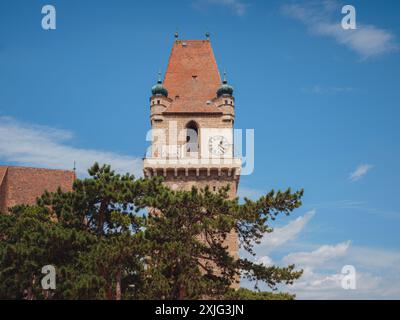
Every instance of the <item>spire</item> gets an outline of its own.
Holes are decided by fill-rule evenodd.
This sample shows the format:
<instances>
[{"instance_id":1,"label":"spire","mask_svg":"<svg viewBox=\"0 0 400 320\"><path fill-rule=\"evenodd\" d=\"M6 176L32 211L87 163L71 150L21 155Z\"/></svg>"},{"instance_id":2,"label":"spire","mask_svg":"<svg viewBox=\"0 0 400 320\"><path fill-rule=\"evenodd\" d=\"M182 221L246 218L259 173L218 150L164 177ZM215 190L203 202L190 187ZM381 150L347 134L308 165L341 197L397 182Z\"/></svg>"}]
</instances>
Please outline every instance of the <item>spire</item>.
<instances>
[{"instance_id":1,"label":"spire","mask_svg":"<svg viewBox=\"0 0 400 320\"><path fill-rule=\"evenodd\" d=\"M161 72L159 69L158 75L158 79L157 83L162 84L161 76Z\"/></svg>"},{"instance_id":2,"label":"spire","mask_svg":"<svg viewBox=\"0 0 400 320\"><path fill-rule=\"evenodd\" d=\"M209 42L210 38L210 33L208 32L205 33L206 40L208 40Z\"/></svg>"},{"instance_id":3,"label":"spire","mask_svg":"<svg viewBox=\"0 0 400 320\"><path fill-rule=\"evenodd\" d=\"M226 84L227 84L227 74L225 68L223 74L224 75L223 78L223 82L221 83Z\"/></svg>"}]
</instances>

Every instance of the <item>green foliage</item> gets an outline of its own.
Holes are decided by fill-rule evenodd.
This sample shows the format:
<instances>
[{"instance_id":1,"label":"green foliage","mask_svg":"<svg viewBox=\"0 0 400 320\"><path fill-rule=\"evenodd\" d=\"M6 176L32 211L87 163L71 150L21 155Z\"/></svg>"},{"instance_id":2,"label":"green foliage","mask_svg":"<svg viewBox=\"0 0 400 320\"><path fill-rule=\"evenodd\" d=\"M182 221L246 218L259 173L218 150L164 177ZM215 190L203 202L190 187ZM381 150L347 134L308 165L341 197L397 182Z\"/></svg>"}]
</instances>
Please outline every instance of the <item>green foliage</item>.
<instances>
[{"instance_id":1,"label":"green foliage","mask_svg":"<svg viewBox=\"0 0 400 320\"><path fill-rule=\"evenodd\" d=\"M241 288L237 290L231 290L226 293L225 298L229 300L294 300L296 296L285 293L281 293L265 292L252 291L248 289L242 288Z\"/></svg>"},{"instance_id":2,"label":"green foliage","mask_svg":"<svg viewBox=\"0 0 400 320\"><path fill-rule=\"evenodd\" d=\"M26 299L39 298L45 298L45 294L40 288L40 280L43 276L41 270L43 266L51 264L60 267L59 282L59 289L53 293L57 294L72 286L70 282L62 276L76 262L76 253L84 251L95 241L93 236L80 230L64 228L52 220L49 209L42 207L33 207L22 206L13 208L9 215L0 214L0 233L2 240L0 244L0 298Z\"/></svg>"},{"instance_id":3,"label":"green foliage","mask_svg":"<svg viewBox=\"0 0 400 320\"><path fill-rule=\"evenodd\" d=\"M273 231L267 224L280 213L289 214L301 204L302 191L271 192L256 201L246 199L244 204L239 204L238 199L229 200L227 186L216 193L207 188L203 190L173 191L164 186L160 178L135 180L133 176L116 174L109 166L100 166L96 163L89 171L90 178L75 181L72 192L45 193L38 201L36 206L21 206L13 208L9 215L0 215L0 298L52 299L183 299L216 298L253 299L294 298L285 294L260 293L242 289L232 292L231 287L241 275L253 281L266 283L271 289L276 290L278 284L291 284L302 274L292 265L285 268L267 267L230 255L225 241L234 232L238 235L240 246L254 256L253 247L263 235ZM57 289L50 292L41 290L40 282L42 265L55 265L57 272ZM139 215L146 210L150 211L148 215Z\"/></svg>"}]
</instances>

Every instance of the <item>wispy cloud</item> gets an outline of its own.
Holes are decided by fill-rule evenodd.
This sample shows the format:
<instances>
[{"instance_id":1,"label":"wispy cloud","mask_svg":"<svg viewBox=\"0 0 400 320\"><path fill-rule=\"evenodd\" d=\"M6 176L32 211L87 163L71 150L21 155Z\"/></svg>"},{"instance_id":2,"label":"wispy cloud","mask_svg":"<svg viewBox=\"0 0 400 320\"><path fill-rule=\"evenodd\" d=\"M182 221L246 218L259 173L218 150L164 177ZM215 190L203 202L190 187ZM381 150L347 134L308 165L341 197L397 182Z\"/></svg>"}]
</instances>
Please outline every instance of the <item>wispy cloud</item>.
<instances>
[{"instance_id":1,"label":"wispy cloud","mask_svg":"<svg viewBox=\"0 0 400 320\"><path fill-rule=\"evenodd\" d=\"M223 6L229 9L235 14L239 16L241 16L245 15L249 4L248 4L241 0L195 0L193 4L194 4L195 7L199 9L203 9L209 6L215 6L213 5Z\"/></svg>"},{"instance_id":2,"label":"wispy cloud","mask_svg":"<svg viewBox=\"0 0 400 320\"><path fill-rule=\"evenodd\" d=\"M374 166L369 164L361 164L363 165L359 165L349 176L350 181L353 182L360 180L363 177L372 169L374 168Z\"/></svg>"},{"instance_id":3,"label":"wispy cloud","mask_svg":"<svg viewBox=\"0 0 400 320\"><path fill-rule=\"evenodd\" d=\"M399 211L382 208L377 208L370 206L368 202L366 201L342 200L337 200L337 201L314 203L310 204L310 207L318 209L328 209L343 210L356 212L362 212L362 215L366 213L378 216L380 219L383 218L393 220L400 220L400 213Z\"/></svg>"},{"instance_id":4,"label":"wispy cloud","mask_svg":"<svg viewBox=\"0 0 400 320\"><path fill-rule=\"evenodd\" d=\"M346 46L360 55L363 60L373 56L377 56L398 49L394 34L387 30L382 29L377 26L357 23L357 29L353 30L344 30L341 25L341 9L337 1L333 0L315 1L310 0L305 2L298 2L282 5L282 12L286 15L303 23L308 29L311 34L319 36L326 36L334 38L338 43Z\"/></svg>"},{"instance_id":5,"label":"wispy cloud","mask_svg":"<svg viewBox=\"0 0 400 320\"><path fill-rule=\"evenodd\" d=\"M311 205L313 208L322 209L330 208L339 209L363 209L366 207L367 203L366 201L344 200L339 200L335 201L330 201L326 202L314 203Z\"/></svg>"},{"instance_id":6,"label":"wispy cloud","mask_svg":"<svg viewBox=\"0 0 400 320\"><path fill-rule=\"evenodd\" d=\"M90 149L76 148L66 144L74 135L69 131L43 126L34 125L20 122L12 118L0 116L0 160L15 163L22 165L44 167L59 169L72 169L75 160L77 163L77 174L82 176L87 174L87 169L96 161L102 164L110 164L117 171L121 173L131 172L139 177L142 173L142 161L137 158L110 152Z\"/></svg>"},{"instance_id":7,"label":"wispy cloud","mask_svg":"<svg viewBox=\"0 0 400 320\"><path fill-rule=\"evenodd\" d=\"M354 91L354 88L350 87L329 86L316 85L312 85L314 86L302 88L302 92L305 93L320 95L329 94L341 94L350 93Z\"/></svg>"},{"instance_id":8,"label":"wispy cloud","mask_svg":"<svg viewBox=\"0 0 400 320\"><path fill-rule=\"evenodd\" d=\"M265 235L261 242L260 246L262 246L264 251L262 252L270 252L288 242L295 240L311 219L315 214L315 210L311 210L304 215L290 222L286 225L278 228L274 228L273 232Z\"/></svg>"},{"instance_id":9,"label":"wispy cloud","mask_svg":"<svg viewBox=\"0 0 400 320\"><path fill-rule=\"evenodd\" d=\"M290 264L294 263L299 265L303 267L310 267L314 268L318 266L322 265L328 261L345 255L350 247L350 240L336 245L325 245L321 246L315 250L310 252L302 252L292 253L288 255L283 258L283 262L286 264Z\"/></svg>"},{"instance_id":10,"label":"wispy cloud","mask_svg":"<svg viewBox=\"0 0 400 320\"><path fill-rule=\"evenodd\" d=\"M237 194L239 198L246 198L254 200L256 200L265 194L264 192L258 189L251 188L239 185L238 193Z\"/></svg>"}]
</instances>

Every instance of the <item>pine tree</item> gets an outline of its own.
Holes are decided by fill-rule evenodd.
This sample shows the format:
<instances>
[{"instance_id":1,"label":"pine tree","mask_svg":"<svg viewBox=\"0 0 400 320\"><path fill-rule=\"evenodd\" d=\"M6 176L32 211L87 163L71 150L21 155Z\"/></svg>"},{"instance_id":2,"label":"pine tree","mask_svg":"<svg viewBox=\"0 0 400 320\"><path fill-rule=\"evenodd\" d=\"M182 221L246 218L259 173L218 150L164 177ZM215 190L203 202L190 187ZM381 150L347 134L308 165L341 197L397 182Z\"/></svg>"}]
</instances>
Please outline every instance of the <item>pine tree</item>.
<instances>
[{"instance_id":1,"label":"pine tree","mask_svg":"<svg viewBox=\"0 0 400 320\"><path fill-rule=\"evenodd\" d=\"M301 276L302 271L291 265L285 268L264 266L245 259L230 256L225 240L233 232L237 232L241 248L254 256L254 247L266 233L273 232L268 223L281 213L288 215L301 205L302 191L271 192L256 201L246 199L243 204L228 198L228 187L215 192L193 188L189 191L172 191L163 184L161 178L145 179L136 179L131 175L118 175L108 165L100 166L96 163L89 171L90 178L75 181L72 192L58 191L54 193L45 193L37 202L37 206L19 206L12 209L9 214L0 216L0 298L35 299L194 299L206 298L221 299L227 298L252 299L294 298L289 295L274 295L270 293L257 293L245 290L233 291L231 286L241 276L254 281L266 283L274 291L280 283L289 284ZM57 272L57 289L51 292L42 290L40 282L42 266L55 265Z\"/></svg>"},{"instance_id":2,"label":"pine tree","mask_svg":"<svg viewBox=\"0 0 400 320\"><path fill-rule=\"evenodd\" d=\"M285 192L271 192L257 201L246 199L244 204L239 204L238 199L228 200L228 187L222 189L217 193L211 192L209 188L199 190L193 187L191 191L173 191L166 188L154 196L143 198L140 205L151 207L155 214L150 215L147 222L145 236L150 245L149 259L147 269L145 298L158 299L197 299L205 297L212 298L221 298L230 293L230 287L241 275L251 280L264 282L274 290L279 283L292 284L294 280L301 276L302 271L295 271L294 264L284 268L263 266L245 259L236 259L229 254L227 245L223 243L232 231L237 232L242 248L254 256L253 245L258 243L264 234L273 231L267 225L268 221L276 218L279 213L289 214L293 210L301 205L300 201L303 191L292 193L289 189Z\"/></svg>"}]
</instances>

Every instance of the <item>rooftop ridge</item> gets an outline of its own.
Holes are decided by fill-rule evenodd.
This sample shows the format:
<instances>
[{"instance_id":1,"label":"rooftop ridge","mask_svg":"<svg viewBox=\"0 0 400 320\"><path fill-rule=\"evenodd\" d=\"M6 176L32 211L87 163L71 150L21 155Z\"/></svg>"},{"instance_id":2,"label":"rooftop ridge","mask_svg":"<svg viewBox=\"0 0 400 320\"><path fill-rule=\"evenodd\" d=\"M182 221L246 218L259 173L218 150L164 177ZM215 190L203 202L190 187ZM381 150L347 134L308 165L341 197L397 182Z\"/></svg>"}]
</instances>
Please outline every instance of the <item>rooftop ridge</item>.
<instances>
[{"instance_id":1,"label":"rooftop ridge","mask_svg":"<svg viewBox=\"0 0 400 320\"><path fill-rule=\"evenodd\" d=\"M52 171L69 172L75 172L71 169L72 170L64 169L46 168L39 167L25 166L7 165L0 165L0 174L2 168L10 169L28 169L39 170ZM1 173L0 175L1 177Z\"/></svg>"}]
</instances>

